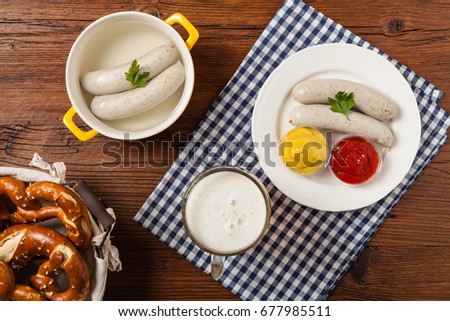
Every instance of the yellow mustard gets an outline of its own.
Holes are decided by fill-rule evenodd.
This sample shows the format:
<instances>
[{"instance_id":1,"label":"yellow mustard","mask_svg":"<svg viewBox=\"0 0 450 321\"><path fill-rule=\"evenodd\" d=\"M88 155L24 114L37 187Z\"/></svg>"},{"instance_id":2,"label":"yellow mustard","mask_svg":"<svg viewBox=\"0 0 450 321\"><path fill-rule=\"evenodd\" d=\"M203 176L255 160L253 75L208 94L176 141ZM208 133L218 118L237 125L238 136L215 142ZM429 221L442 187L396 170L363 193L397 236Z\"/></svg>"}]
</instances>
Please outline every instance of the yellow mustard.
<instances>
[{"instance_id":1,"label":"yellow mustard","mask_svg":"<svg viewBox=\"0 0 450 321\"><path fill-rule=\"evenodd\" d=\"M284 164L290 169L298 173L305 175L312 174L322 169L326 164L328 156L328 149L325 136L319 131L315 129L306 127L299 127L290 131L281 139L279 152Z\"/></svg>"}]
</instances>

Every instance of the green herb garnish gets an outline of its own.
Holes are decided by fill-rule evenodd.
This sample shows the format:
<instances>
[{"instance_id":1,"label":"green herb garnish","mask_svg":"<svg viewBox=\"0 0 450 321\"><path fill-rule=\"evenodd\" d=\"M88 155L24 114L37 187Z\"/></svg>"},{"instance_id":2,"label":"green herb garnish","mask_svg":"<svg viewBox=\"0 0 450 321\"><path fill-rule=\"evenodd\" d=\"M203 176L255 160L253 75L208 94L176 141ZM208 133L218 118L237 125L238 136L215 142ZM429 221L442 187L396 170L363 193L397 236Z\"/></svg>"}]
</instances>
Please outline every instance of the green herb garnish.
<instances>
[{"instance_id":1,"label":"green herb garnish","mask_svg":"<svg viewBox=\"0 0 450 321\"><path fill-rule=\"evenodd\" d=\"M132 86L131 89L135 88L136 87L145 87L148 83L150 79L150 73L148 72L139 73L140 69L140 65L138 64L136 59L134 59L129 69L125 74L126 80L130 82Z\"/></svg>"},{"instance_id":2,"label":"green herb garnish","mask_svg":"<svg viewBox=\"0 0 450 321\"><path fill-rule=\"evenodd\" d=\"M344 114L347 118L349 120L348 114L350 110L355 104L353 92L348 94L344 91L340 91L335 95L335 99L334 99L330 97L328 98L328 102L331 107L331 111L335 112Z\"/></svg>"}]
</instances>

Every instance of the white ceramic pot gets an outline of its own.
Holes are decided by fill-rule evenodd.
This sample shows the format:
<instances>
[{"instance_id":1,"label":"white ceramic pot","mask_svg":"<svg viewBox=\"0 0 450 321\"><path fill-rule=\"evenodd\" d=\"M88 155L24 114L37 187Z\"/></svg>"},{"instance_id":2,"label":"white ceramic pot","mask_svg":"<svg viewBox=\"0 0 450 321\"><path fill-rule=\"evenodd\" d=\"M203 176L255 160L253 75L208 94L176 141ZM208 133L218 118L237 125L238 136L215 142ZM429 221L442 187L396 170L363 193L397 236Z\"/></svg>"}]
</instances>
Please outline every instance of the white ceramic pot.
<instances>
[{"instance_id":1,"label":"white ceramic pot","mask_svg":"<svg viewBox=\"0 0 450 321\"><path fill-rule=\"evenodd\" d=\"M140 139L152 136L164 130L175 122L183 112L187 106L191 97L194 85L194 67L190 51L195 44L199 37L198 31L182 14L176 13L163 20L149 14L138 12L126 11L107 15L90 24L78 37L74 43L69 54L66 66L66 82L67 92L72 106L63 117L63 122L70 131L78 138L83 141L91 139L99 133L115 139L132 140ZM90 103L93 97L83 89L80 83L80 77L87 72L111 67L125 63L145 54L154 48L169 42L173 43L185 68L185 82L174 94L156 107L144 113L124 119L109 121L99 119L90 111ZM74 119L77 114L92 130L85 131L76 125ZM179 23L187 32L188 36L186 40L171 26Z\"/></svg>"}]
</instances>

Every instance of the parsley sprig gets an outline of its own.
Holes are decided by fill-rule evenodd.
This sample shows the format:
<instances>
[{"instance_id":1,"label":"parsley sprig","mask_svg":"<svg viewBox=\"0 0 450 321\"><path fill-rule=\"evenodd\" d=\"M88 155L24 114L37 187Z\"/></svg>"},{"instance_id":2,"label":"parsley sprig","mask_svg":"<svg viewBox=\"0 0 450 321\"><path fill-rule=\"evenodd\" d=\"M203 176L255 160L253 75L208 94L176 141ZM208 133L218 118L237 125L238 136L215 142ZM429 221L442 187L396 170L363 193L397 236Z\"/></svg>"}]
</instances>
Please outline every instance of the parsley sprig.
<instances>
[{"instance_id":1,"label":"parsley sprig","mask_svg":"<svg viewBox=\"0 0 450 321\"><path fill-rule=\"evenodd\" d=\"M140 69L140 65L138 64L136 59L134 59L131 64L129 70L125 74L126 80L130 82L132 86L131 89L135 88L136 87L145 87L148 83L150 79L150 74L149 72L145 72L139 73Z\"/></svg>"},{"instance_id":2,"label":"parsley sprig","mask_svg":"<svg viewBox=\"0 0 450 321\"><path fill-rule=\"evenodd\" d=\"M354 96L353 92L351 93L347 93L344 91L340 91L336 94L334 99L330 97L328 98L328 102L331 107L331 111L344 114L347 118L349 120L348 114L351 108L355 105Z\"/></svg>"}]
</instances>

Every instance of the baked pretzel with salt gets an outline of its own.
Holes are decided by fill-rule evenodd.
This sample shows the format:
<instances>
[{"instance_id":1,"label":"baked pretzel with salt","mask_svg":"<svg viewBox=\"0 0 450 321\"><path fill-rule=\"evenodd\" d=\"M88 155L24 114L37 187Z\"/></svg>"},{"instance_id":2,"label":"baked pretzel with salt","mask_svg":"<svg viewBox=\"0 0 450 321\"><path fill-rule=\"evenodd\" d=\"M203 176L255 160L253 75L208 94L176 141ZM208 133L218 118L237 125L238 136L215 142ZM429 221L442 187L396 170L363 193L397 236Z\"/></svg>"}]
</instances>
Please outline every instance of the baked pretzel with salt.
<instances>
[{"instance_id":1,"label":"baked pretzel with salt","mask_svg":"<svg viewBox=\"0 0 450 321\"><path fill-rule=\"evenodd\" d=\"M49 228L25 224L19 224L8 228L0 234L0 266L1 270L0 277L0 285L5 282L6 286L0 286L0 299L12 299L39 300L45 298L52 300L84 300L89 296L90 286L89 270L83 258L74 245L63 235ZM14 284L14 277L7 268L19 269L26 265L32 258L37 256L49 259L40 265L36 274L30 277L29 282L32 287ZM60 292L60 288L54 277L61 271L65 272L70 285L66 291Z\"/></svg>"},{"instance_id":2,"label":"baked pretzel with salt","mask_svg":"<svg viewBox=\"0 0 450 321\"><path fill-rule=\"evenodd\" d=\"M89 246L92 235L92 228L87 208L83 202L76 193L62 185L52 182L44 181L30 184L27 188L22 181L11 177L0 177L0 194L6 195L17 207L15 213L8 213L4 211L0 214L0 221L5 221L13 224L30 223L44 221L50 218L58 217L67 230L66 236L78 247L84 249ZM42 206L41 201L47 201L55 205L50 205Z\"/></svg>"},{"instance_id":3,"label":"baked pretzel with salt","mask_svg":"<svg viewBox=\"0 0 450 321\"><path fill-rule=\"evenodd\" d=\"M12 271L7 264L7 263L0 260L0 301L6 300L10 298L10 297L13 292L15 283L15 279L14 275Z\"/></svg>"}]
</instances>

